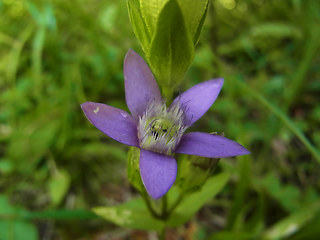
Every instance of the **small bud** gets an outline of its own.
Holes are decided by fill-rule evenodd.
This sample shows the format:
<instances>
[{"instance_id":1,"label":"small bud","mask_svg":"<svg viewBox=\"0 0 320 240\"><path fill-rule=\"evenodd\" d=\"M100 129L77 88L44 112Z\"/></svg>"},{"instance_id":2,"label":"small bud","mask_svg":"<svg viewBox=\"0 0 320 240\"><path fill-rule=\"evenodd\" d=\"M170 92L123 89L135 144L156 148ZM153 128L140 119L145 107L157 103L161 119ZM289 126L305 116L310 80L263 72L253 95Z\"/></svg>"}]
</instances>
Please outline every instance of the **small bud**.
<instances>
[{"instance_id":1,"label":"small bud","mask_svg":"<svg viewBox=\"0 0 320 240\"><path fill-rule=\"evenodd\" d=\"M128 153L127 173L130 183L141 193L143 193L145 190L144 186L141 179L139 168L139 163L140 151L138 148L132 147L131 147Z\"/></svg>"},{"instance_id":2,"label":"small bud","mask_svg":"<svg viewBox=\"0 0 320 240\"><path fill-rule=\"evenodd\" d=\"M191 193L196 191L200 189L204 185L208 178L212 175L215 168L219 161L219 158L206 158L197 156L187 155L183 155L179 162L179 172L178 185L182 192L187 193Z\"/></svg>"}]
</instances>

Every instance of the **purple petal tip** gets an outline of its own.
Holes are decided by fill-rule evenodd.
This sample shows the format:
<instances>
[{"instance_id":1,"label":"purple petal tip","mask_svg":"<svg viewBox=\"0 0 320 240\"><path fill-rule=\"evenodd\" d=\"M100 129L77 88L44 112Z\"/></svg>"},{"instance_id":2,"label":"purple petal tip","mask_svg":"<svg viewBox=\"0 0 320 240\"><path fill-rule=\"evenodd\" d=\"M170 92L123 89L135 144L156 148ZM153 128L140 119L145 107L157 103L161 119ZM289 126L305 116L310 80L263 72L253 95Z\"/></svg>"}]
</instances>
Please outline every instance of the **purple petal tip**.
<instances>
[{"instance_id":1,"label":"purple petal tip","mask_svg":"<svg viewBox=\"0 0 320 240\"><path fill-rule=\"evenodd\" d=\"M134 51L130 49L125 56L124 65L125 92L127 105L133 117L137 120L143 113L145 111L150 100L154 99L160 101L161 95L159 88L155 79L149 67L142 57L140 56Z\"/></svg>"},{"instance_id":2,"label":"purple petal tip","mask_svg":"<svg viewBox=\"0 0 320 240\"><path fill-rule=\"evenodd\" d=\"M142 179L144 185L148 193L152 198L157 199L161 198L162 196L166 194L173 184L176 178L177 172L177 165L176 161L173 157L141 149L139 166L140 164L140 172Z\"/></svg>"},{"instance_id":3,"label":"purple petal tip","mask_svg":"<svg viewBox=\"0 0 320 240\"><path fill-rule=\"evenodd\" d=\"M192 155L195 155L212 158L222 158L250 154L248 150L238 143L227 138L221 136L198 132L193 132L187 134L183 136L179 145L175 152L180 153Z\"/></svg>"},{"instance_id":4,"label":"purple petal tip","mask_svg":"<svg viewBox=\"0 0 320 240\"><path fill-rule=\"evenodd\" d=\"M178 102L182 106L187 110L185 113L186 117L186 121L187 125L191 125L203 116L212 105L215 101L219 94L224 82L224 78L217 78L219 79L214 79L203 82L196 85L184 92L175 99L172 106Z\"/></svg>"},{"instance_id":5,"label":"purple petal tip","mask_svg":"<svg viewBox=\"0 0 320 240\"><path fill-rule=\"evenodd\" d=\"M139 142L137 137L136 124L135 120L126 112L120 109L115 108L104 104L91 102L86 102L80 105L85 115L92 124L98 129L110 137L122 143L132 146L139 147Z\"/></svg>"}]
</instances>

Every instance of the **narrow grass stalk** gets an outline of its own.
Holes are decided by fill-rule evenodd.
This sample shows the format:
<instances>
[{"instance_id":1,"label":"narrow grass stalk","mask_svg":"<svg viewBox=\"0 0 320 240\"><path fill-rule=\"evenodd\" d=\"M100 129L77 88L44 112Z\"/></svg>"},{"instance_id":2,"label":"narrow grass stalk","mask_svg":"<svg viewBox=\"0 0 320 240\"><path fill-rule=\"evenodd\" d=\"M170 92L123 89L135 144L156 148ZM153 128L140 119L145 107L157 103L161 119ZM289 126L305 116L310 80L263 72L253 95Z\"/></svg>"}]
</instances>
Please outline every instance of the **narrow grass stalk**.
<instances>
[{"instance_id":1,"label":"narrow grass stalk","mask_svg":"<svg viewBox=\"0 0 320 240\"><path fill-rule=\"evenodd\" d=\"M12 214L0 215L0 220L9 220L24 219L28 220L43 219L66 219L73 220L71 219L77 220L92 219L96 219L101 218L92 212L87 210L66 210L62 209L60 210L48 210L44 211L28 212L24 212Z\"/></svg>"},{"instance_id":2,"label":"narrow grass stalk","mask_svg":"<svg viewBox=\"0 0 320 240\"><path fill-rule=\"evenodd\" d=\"M308 71L312 65L312 61L315 57L317 55L320 44L319 43L320 39L320 35L319 31L314 31L314 27L310 31L308 42L307 40L305 49L304 54L296 72L293 76L293 78L291 82L290 83L291 87L288 89L288 93L285 104L286 110L290 108L290 107L294 102L295 99L299 99L299 95L300 96L303 89L304 89L303 84L304 86L305 81L307 81L306 76L307 78Z\"/></svg>"},{"instance_id":3,"label":"narrow grass stalk","mask_svg":"<svg viewBox=\"0 0 320 240\"><path fill-rule=\"evenodd\" d=\"M263 96L254 90L244 82L238 78L236 76L234 79L237 84L247 93L249 94L259 102L265 106L267 108L283 122L296 136L305 146L318 162L319 164L320 162L320 154L317 150L304 135L302 132L289 117L284 114L280 109L271 103Z\"/></svg>"}]
</instances>

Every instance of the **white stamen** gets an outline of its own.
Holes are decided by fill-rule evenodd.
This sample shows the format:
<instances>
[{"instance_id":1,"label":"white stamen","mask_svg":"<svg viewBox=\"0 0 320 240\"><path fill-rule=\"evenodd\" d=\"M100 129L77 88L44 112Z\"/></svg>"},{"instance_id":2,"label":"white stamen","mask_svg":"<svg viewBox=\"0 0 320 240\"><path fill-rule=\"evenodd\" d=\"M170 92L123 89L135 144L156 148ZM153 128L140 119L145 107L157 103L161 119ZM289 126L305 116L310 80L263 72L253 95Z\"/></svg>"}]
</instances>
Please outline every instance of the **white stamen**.
<instances>
[{"instance_id":1,"label":"white stamen","mask_svg":"<svg viewBox=\"0 0 320 240\"><path fill-rule=\"evenodd\" d=\"M149 105L143 115L139 117L138 135L141 147L145 149L164 154L172 154L177 146L184 132L188 127L185 123L185 119L184 110L180 107L179 103L170 108L167 108L164 102L160 102L153 101Z\"/></svg>"}]
</instances>

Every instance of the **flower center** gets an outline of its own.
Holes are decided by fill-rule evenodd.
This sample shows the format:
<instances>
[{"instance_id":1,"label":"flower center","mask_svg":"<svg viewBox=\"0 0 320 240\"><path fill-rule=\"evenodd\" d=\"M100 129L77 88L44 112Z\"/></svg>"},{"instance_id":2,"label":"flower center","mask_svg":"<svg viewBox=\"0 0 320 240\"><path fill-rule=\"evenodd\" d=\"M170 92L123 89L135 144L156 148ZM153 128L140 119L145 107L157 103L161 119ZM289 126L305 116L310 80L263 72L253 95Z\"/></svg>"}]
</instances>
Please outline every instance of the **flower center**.
<instances>
[{"instance_id":1,"label":"flower center","mask_svg":"<svg viewBox=\"0 0 320 240\"><path fill-rule=\"evenodd\" d=\"M180 108L179 104L169 108L167 108L164 102L158 102L153 101L149 105L143 115L139 118L138 133L138 137L140 142L140 146L144 149L168 155L172 154L177 146L184 132L188 128L185 124L185 117L183 109Z\"/></svg>"}]
</instances>

